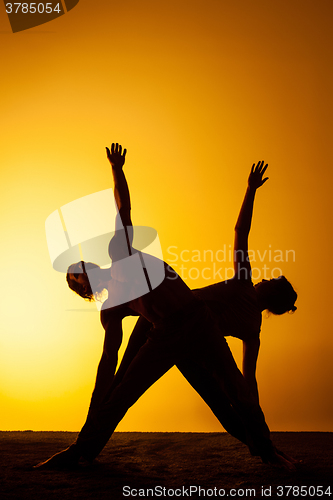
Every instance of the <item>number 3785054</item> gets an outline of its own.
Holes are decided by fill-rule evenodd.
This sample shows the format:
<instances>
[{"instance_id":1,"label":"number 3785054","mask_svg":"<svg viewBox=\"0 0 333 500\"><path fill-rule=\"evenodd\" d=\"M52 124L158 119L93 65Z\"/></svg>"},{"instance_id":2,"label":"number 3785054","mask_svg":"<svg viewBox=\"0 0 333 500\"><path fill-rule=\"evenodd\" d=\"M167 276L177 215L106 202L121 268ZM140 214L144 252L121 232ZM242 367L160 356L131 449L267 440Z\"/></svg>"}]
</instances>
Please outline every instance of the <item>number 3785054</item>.
<instances>
[{"instance_id":1,"label":"number 3785054","mask_svg":"<svg viewBox=\"0 0 333 500\"><path fill-rule=\"evenodd\" d=\"M20 13L28 13L33 14L38 13L42 14L43 13L52 14L50 13L56 12L60 14L62 11L62 9L59 2L53 8L53 4L49 2L45 3L39 2L41 3L6 3L6 11L8 14L15 13L15 14Z\"/></svg>"}]
</instances>

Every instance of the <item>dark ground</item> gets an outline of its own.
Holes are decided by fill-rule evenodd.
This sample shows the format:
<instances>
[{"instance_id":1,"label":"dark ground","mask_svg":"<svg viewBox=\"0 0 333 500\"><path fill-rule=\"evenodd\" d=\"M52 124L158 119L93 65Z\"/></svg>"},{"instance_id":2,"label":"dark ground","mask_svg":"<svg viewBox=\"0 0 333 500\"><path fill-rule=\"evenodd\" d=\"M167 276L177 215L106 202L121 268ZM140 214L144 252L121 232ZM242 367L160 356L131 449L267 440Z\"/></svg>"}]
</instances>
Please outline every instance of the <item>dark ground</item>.
<instances>
[{"instance_id":1,"label":"dark ground","mask_svg":"<svg viewBox=\"0 0 333 500\"><path fill-rule=\"evenodd\" d=\"M50 471L32 469L33 465L66 447L75 440L76 433L64 432L28 432L0 432L0 499L31 499L35 500L46 499L74 499L115 500L129 498L220 498L224 495L235 498L321 498L329 500L333 493L333 433L300 432L272 433L273 442L285 452L302 461L292 473L262 464L260 459L251 457L246 447L225 433L116 433L93 466L82 465L73 471ZM264 486L266 495L261 491ZM154 490L147 492L147 487Z\"/></svg>"}]
</instances>

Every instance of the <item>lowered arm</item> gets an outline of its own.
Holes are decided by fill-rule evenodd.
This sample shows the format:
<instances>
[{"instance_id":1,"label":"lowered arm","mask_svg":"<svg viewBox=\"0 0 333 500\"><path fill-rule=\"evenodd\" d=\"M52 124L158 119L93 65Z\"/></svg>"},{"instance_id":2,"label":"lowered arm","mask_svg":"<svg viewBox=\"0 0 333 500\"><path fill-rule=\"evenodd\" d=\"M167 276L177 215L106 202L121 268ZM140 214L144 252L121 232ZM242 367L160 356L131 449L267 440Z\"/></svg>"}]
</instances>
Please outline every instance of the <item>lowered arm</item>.
<instances>
[{"instance_id":1,"label":"lowered arm","mask_svg":"<svg viewBox=\"0 0 333 500\"><path fill-rule=\"evenodd\" d=\"M105 337L102 355L98 366L96 380L89 409L88 418L91 416L94 410L98 409L103 402L104 402L113 382L118 360L118 352L122 342L122 322L121 317L116 316L109 321L105 330Z\"/></svg>"},{"instance_id":2,"label":"lowered arm","mask_svg":"<svg viewBox=\"0 0 333 500\"><path fill-rule=\"evenodd\" d=\"M242 366L243 375L249 387L252 394L255 398L259 405L259 396L256 378L256 367L259 350L260 344L259 338L257 339L252 339L247 341L243 341L243 368Z\"/></svg>"},{"instance_id":3,"label":"lowered arm","mask_svg":"<svg viewBox=\"0 0 333 500\"><path fill-rule=\"evenodd\" d=\"M126 371L140 349L144 345L147 340L147 336L152 325L148 320L143 317L140 317L137 322L135 326L129 339L128 344L125 351L119 367L115 375L113 383L111 389L111 391L121 382L124 376Z\"/></svg>"},{"instance_id":4,"label":"lowered arm","mask_svg":"<svg viewBox=\"0 0 333 500\"><path fill-rule=\"evenodd\" d=\"M94 429L94 418L104 401L113 381L118 359L118 351L122 341L122 318L118 316L109 321L105 330L105 338L102 356L98 367L94 391L93 392L87 418L80 434L85 433L89 434L92 422ZM36 467L49 469L58 468L66 468L76 466L81 456L81 448L75 443L68 448L54 455L44 462L39 463Z\"/></svg>"}]
</instances>

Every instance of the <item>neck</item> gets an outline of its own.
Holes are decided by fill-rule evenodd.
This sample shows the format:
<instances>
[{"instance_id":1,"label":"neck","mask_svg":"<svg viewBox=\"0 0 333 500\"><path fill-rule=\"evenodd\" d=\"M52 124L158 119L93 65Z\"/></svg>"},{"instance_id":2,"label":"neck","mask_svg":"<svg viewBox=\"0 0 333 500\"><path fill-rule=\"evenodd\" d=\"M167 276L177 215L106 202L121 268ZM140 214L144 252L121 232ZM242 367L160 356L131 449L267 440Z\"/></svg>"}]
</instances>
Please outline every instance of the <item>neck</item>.
<instances>
[{"instance_id":1,"label":"neck","mask_svg":"<svg viewBox=\"0 0 333 500\"><path fill-rule=\"evenodd\" d=\"M105 283L106 284L110 281L111 277L110 268L106 268L108 269L101 269L100 272L100 278L99 278L101 283Z\"/></svg>"},{"instance_id":2,"label":"neck","mask_svg":"<svg viewBox=\"0 0 333 500\"><path fill-rule=\"evenodd\" d=\"M256 290L257 300L261 313L262 312L267 309L267 305L265 299L260 292L260 290Z\"/></svg>"}]
</instances>

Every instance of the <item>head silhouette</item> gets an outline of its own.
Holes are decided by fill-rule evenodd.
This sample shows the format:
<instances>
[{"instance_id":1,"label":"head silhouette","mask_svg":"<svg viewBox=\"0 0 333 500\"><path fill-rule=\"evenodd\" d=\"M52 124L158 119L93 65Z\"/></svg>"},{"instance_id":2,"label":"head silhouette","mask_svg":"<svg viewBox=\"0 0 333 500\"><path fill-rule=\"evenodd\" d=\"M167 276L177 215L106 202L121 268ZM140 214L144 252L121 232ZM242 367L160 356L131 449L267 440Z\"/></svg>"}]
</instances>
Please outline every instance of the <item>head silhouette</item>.
<instances>
[{"instance_id":1,"label":"head silhouette","mask_svg":"<svg viewBox=\"0 0 333 500\"><path fill-rule=\"evenodd\" d=\"M283 275L278 278L269 280L263 280L255 286L259 299L265 309L275 315L281 315L287 312L294 312L298 308L294 305L297 299L297 294L291 284Z\"/></svg>"},{"instance_id":2,"label":"head silhouette","mask_svg":"<svg viewBox=\"0 0 333 500\"><path fill-rule=\"evenodd\" d=\"M105 285L101 283L101 279L92 279L92 275L96 275L96 271L101 270L101 269L98 265L88 262L87 264L83 261L70 265L68 268L66 277L69 288L75 292L83 298L89 301L95 301L95 295L101 292L105 287ZM91 284L93 281L93 289Z\"/></svg>"}]
</instances>

